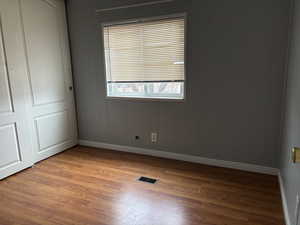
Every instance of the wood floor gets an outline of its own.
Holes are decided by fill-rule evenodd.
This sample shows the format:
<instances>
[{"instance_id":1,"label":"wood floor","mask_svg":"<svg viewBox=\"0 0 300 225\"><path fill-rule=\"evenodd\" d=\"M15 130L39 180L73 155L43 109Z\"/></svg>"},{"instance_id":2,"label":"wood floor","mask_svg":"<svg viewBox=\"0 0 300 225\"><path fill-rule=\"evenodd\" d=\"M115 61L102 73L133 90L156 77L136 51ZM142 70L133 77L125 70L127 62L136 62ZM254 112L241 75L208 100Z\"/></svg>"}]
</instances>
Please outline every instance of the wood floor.
<instances>
[{"instance_id":1,"label":"wood floor","mask_svg":"<svg viewBox=\"0 0 300 225\"><path fill-rule=\"evenodd\" d=\"M277 177L208 166L133 154L82 147L77 147L38 163L34 167L0 181L0 225L7 225L104 225L283 225L284 221ZM159 179L156 184L144 183L136 180L141 176L147 176Z\"/></svg>"}]
</instances>

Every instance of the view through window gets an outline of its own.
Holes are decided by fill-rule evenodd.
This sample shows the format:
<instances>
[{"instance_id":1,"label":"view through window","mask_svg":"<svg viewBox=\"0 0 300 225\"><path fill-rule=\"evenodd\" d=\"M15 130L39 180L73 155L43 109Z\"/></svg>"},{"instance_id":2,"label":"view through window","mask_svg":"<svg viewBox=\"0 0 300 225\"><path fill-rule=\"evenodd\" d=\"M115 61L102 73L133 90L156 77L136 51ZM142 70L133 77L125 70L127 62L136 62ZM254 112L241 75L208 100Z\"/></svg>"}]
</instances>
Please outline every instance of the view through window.
<instances>
[{"instance_id":1,"label":"view through window","mask_svg":"<svg viewBox=\"0 0 300 225\"><path fill-rule=\"evenodd\" d=\"M148 98L169 99L184 99L185 72L184 59L184 28L185 24L183 16L175 18L169 18L157 20L145 20L119 24L105 25L103 30L105 55L107 90L107 96L112 97Z\"/></svg>"}]
</instances>

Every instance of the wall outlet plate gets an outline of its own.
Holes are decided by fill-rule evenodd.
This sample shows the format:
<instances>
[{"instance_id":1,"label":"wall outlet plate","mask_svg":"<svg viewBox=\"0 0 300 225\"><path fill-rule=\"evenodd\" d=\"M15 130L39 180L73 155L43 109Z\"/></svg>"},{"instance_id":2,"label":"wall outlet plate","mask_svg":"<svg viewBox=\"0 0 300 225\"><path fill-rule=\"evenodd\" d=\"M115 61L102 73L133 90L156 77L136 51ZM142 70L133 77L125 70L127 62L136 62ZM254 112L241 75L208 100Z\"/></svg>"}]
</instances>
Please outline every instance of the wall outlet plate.
<instances>
[{"instance_id":1,"label":"wall outlet plate","mask_svg":"<svg viewBox=\"0 0 300 225\"><path fill-rule=\"evenodd\" d=\"M151 141L152 143L156 143L157 141L157 133L153 132L151 134Z\"/></svg>"}]
</instances>

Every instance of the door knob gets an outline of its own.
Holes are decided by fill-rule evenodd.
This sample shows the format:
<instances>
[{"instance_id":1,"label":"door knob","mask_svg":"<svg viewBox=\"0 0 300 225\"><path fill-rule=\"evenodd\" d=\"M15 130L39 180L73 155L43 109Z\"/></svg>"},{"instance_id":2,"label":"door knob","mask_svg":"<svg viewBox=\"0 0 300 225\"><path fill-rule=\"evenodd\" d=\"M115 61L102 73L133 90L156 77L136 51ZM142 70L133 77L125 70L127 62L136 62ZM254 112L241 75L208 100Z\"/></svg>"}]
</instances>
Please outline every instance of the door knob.
<instances>
[{"instance_id":1,"label":"door knob","mask_svg":"<svg viewBox=\"0 0 300 225\"><path fill-rule=\"evenodd\" d=\"M73 89L73 87L71 86L69 86L69 90L72 91Z\"/></svg>"},{"instance_id":2,"label":"door knob","mask_svg":"<svg viewBox=\"0 0 300 225\"><path fill-rule=\"evenodd\" d=\"M293 163L300 163L300 148L296 147L295 146L292 150L292 159Z\"/></svg>"}]
</instances>

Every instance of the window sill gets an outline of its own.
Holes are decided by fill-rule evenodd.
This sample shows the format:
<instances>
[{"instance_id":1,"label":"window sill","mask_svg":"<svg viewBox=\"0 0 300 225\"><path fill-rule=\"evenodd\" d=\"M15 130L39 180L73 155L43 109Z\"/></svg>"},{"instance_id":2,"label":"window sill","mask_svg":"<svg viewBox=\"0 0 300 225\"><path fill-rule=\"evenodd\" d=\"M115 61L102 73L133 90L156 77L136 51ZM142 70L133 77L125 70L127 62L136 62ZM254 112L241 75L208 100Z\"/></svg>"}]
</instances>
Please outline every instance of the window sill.
<instances>
[{"instance_id":1,"label":"window sill","mask_svg":"<svg viewBox=\"0 0 300 225\"><path fill-rule=\"evenodd\" d=\"M179 103L183 103L187 100L183 99L179 99L173 98L175 99L169 98L154 98L136 97L119 97L107 96L106 95L105 100L110 101L115 101L113 100L120 101L125 101L142 102L170 102Z\"/></svg>"}]
</instances>

